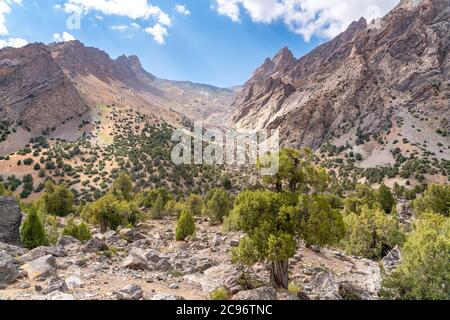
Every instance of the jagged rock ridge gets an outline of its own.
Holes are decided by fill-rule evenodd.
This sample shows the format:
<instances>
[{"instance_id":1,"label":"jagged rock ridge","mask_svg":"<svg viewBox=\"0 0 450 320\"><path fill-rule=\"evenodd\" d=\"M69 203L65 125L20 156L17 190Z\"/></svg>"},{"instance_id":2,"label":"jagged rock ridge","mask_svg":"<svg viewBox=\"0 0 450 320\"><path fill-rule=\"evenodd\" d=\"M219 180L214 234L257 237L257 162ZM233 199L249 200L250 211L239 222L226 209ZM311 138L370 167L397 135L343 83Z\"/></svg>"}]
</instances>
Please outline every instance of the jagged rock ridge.
<instances>
[{"instance_id":1,"label":"jagged rock ridge","mask_svg":"<svg viewBox=\"0 0 450 320\"><path fill-rule=\"evenodd\" d=\"M325 140L347 132L342 128L347 127L354 133L356 129L367 134L377 133L389 127L398 115L412 105L421 108L439 120L433 127L449 127L445 121L450 115L450 59L449 55L450 41L450 8L448 0L403 1L384 18L368 23L364 18L351 24L346 31L329 42L318 47L310 53L297 60L287 48L282 49L273 59L267 59L244 86L233 104L234 112L231 122L239 127L252 128L280 129L282 141L285 145L319 147Z\"/></svg>"}]
</instances>

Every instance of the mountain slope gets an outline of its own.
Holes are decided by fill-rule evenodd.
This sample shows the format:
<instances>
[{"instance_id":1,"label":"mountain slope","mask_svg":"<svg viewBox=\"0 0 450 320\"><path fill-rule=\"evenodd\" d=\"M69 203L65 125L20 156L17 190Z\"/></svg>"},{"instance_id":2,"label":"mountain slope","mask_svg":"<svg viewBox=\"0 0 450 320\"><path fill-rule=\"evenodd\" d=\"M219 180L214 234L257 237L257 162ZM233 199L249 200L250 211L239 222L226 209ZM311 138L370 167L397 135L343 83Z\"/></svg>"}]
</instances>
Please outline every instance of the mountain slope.
<instances>
[{"instance_id":1,"label":"mountain slope","mask_svg":"<svg viewBox=\"0 0 450 320\"><path fill-rule=\"evenodd\" d=\"M283 143L294 147L307 146L317 148L327 141L342 145L359 145L372 135L381 136L387 140L401 140L400 136L409 141L408 147L413 149L427 140L445 145L444 149L435 146L428 146L428 150L449 159L449 139L436 133L439 128L442 132L449 131L450 105L450 8L448 0L424 0L420 1L404 0L384 18L368 23L363 19L352 24L347 31L298 60L294 58L287 48L282 49L273 59L267 59L245 85L233 104L235 110L231 121L239 127L279 129ZM370 146L369 154L374 149L382 150L384 145ZM399 136L391 137L394 130ZM397 126L397 122L404 126Z\"/></svg>"},{"instance_id":2,"label":"mountain slope","mask_svg":"<svg viewBox=\"0 0 450 320\"><path fill-rule=\"evenodd\" d=\"M123 56L113 59L105 52L95 48L88 47L77 41L71 41L46 45L38 43L21 48L6 48L0 50L0 155L5 155L20 149L33 137L44 132L58 138L73 140L84 134L91 134L95 128L94 123L100 121L98 106L113 105L123 109L128 109L145 114L177 126L188 118L193 121L198 120L209 122L222 123L223 114L229 112L229 107L234 99L235 91L201 84L160 79L145 70L136 56Z\"/></svg>"}]
</instances>

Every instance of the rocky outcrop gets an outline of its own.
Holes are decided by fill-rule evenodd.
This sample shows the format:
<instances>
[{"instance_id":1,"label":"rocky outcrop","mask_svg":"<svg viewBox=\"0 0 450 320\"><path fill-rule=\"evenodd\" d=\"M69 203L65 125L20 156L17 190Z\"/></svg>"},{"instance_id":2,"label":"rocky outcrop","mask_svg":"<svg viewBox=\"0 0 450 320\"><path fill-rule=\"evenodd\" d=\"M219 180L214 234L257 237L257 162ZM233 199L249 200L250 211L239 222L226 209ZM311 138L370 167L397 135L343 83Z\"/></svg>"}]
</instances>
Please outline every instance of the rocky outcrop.
<instances>
[{"instance_id":1,"label":"rocky outcrop","mask_svg":"<svg viewBox=\"0 0 450 320\"><path fill-rule=\"evenodd\" d=\"M269 300L274 301L272 300L277 300L277 293L275 289L271 287L263 287L252 290L242 291L237 294L233 296L232 300L245 300L258 301Z\"/></svg>"},{"instance_id":2,"label":"rocky outcrop","mask_svg":"<svg viewBox=\"0 0 450 320\"><path fill-rule=\"evenodd\" d=\"M128 285L123 288L113 293L114 298L117 300L138 300L142 298L143 296L143 291L141 287L137 285Z\"/></svg>"},{"instance_id":3,"label":"rocky outcrop","mask_svg":"<svg viewBox=\"0 0 450 320\"><path fill-rule=\"evenodd\" d=\"M15 263L13 258L7 254L0 251L0 289L1 289L12 283L17 279L19 275L19 271L17 266Z\"/></svg>"},{"instance_id":4,"label":"rocky outcrop","mask_svg":"<svg viewBox=\"0 0 450 320\"><path fill-rule=\"evenodd\" d=\"M11 197L0 197L0 242L13 245L21 245L20 232L20 228L22 220L22 214L18 205L15 199Z\"/></svg>"},{"instance_id":5,"label":"rocky outcrop","mask_svg":"<svg viewBox=\"0 0 450 320\"><path fill-rule=\"evenodd\" d=\"M85 104L79 95L75 87L69 80L61 67L53 60L49 48L43 44L38 43L19 48L7 48L0 50L0 104L3 108L0 112L4 117L35 134L57 126L69 118L83 114L86 110Z\"/></svg>"},{"instance_id":6,"label":"rocky outcrop","mask_svg":"<svg viewBox=\"0 0 450 320\"><path fill-rule=\"evenodd\" d=\"M408 110L409 105L426 111L431 118L450 118L450 88L447 84L450 74L450 7L447 0L410 0L403 2L382 19L368 23L364 18L350 25L346 31L329 42L318 47L310 53L297 60L287 48L282 49L274 58L266 60L245 85L233 104L235 110L231 122L242 128L280 130L281 139L284 145L317 147L326 140L337 136L353 133L352 139L356 140L354 131L358 128L367 135L384 131L394 122L400 111Z\"/></svg>"},{"instance_id":7,"label":"rocky outcrop","mask_svg":"<svg viewBox=\"0 0 450 320\"><path fill-rule=\"evenodd\" d=\"M20 268L25 271L30 279L37 280L44 280L53 277L57 275L57 265L55 257L51 255L47 255L34 260L27 263Z\"/></svg>"}]
</instances>

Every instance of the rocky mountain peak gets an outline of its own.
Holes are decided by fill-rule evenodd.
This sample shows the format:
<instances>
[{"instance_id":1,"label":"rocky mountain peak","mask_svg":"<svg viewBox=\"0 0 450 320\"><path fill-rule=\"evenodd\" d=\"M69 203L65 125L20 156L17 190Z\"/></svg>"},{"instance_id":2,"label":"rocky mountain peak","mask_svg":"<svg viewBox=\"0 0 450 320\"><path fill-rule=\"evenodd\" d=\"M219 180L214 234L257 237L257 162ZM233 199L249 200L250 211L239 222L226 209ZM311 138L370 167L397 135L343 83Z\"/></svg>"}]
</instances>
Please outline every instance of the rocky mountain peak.
<instances>
[{"instance_id":1,"label":"rocky mountain peak","mask_svg":"<svg viewBox=\"0 0 450 320\"><path fill-rule=\"evenodd\" d=\"M436 119L449 117L449 87L448 83L450 66L450 8L448 0L404 0L387 15L368 26L368 22L363 18L352 23L346 31L297 60L287 48L283 48L273 59L266 60L245 85L234 103L235 112L232 119L236 122L238 127L257 129L255 125L268 129L280 129L282 142L293 147L307 146L316 148L331 137L347 135L347 141L355 140L352 130L358 128L367 135L376 134L385 131L387 124L395 123L396 117L404 117L403 111L412 105ZM282 80L277 85L266 86L272 79ZM339 129L350 123L352 128L344 130ZM439 138L430 136L428 140ZM415 144L422 142L416 139Z\"/></svg>"},{"instance_id":2,"label":"rocky mountain peak","mask_svg":"<svg viewBox=\"0 0 450 320\"><path fill-rule=\"evenodd\" d=\"M292 52L286 47L285 47L279 51L273 58L272 60L277 68L285 68L285 67L293 64L297 61L294 56Z\"/></svg>"}]
</instances>

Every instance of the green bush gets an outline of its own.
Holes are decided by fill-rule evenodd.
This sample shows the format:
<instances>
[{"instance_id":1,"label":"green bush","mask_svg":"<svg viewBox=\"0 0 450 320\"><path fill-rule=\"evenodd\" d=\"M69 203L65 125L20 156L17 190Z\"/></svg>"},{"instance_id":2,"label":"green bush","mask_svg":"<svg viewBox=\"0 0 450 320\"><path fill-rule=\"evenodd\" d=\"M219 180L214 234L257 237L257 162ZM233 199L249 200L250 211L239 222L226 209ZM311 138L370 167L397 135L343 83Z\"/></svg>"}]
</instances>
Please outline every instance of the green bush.
<instances>
[{"instance_id":1,"label":"green bush","mask_svg":"<svg viewBox=\"0 0 450 320\"><path fill-rule=\"evenodd\" d=\"M158 195L158 196L150 211L150 215L152 219L156 220L160 220L164 218L164 206L163 199L161 195Z\"/></svg>"},{"instance_id":2,"label":"green bush","mask_svg":"<svg viewBox=\"0 0 450 320\"><path fill-rule=\"evenodd\" d=\"M176 227L176 240L178 241L182 241L186 239L186 238L195 234L196 228L194 220L192 216L188 210L184 210L181 214Z\"/></svg>"},{"instance_id":3,"label":"green bush","mask_svg":"<svg viewBox=\"0 0 450 320\"><path fill-rule=\"evenodd\" d=\"M21 232L21 238L23 243L26 248L31 249L41 246L47 245L48 243L47 237L45 232L44 227L39 217L38 213L38 209L36 205L32 205L29 209L26 217L21 227L20 234Z\"/></svg>"},{"instance_id":4,"label":"green bush","mask_svg":"<svg viewBox=\"0 0 450 320\"><path fill-rule=\"evenodd\" d=\"M386 276L383 281L383 288L381 292L382 296L393 299L414 300L450 300L450 270L449 266L450 256L450 218L446 218L441 215L429 212L425 212L420 219L415 222L413 231L408 237L402 250L402 261L399 267L391 274Z\"/></svg>"},{"instance_id":5,"label":"green bush","mask_svg":"<svg viewBox=\"0 0 450 320\"><path fill-rule=\"evenodd\" d=\"M413 206L418 215L427 211L431 211L438 214L441 214L447 217L450 215L450 185L430 185L424 193L423 197L417 199L413 202Z\"/></svg>"},{"instance_id":6,"label":"green bush","mask_svg":"<svg viewBox=\"0 0 450 320\"><path fill-rule=\"evenodd\" d=\"M223 301L229 300L231 298L231 294L230 293L226 288L222 287L219 288L210 293L210 300Z\"/></svg>"},{"instance_id":7,"label":"green bush","mask_svg":"<svg viewBox=\"0 0 450 320\"><path fill-rule=\"evenodd\" d=\"M381 207L385 212L386 213L391 213L392 210L395 205L395 200L391 191L384 183L382 183L376 195L377 201Z\"/></svg>"},{"instance_id":8,"label":"green bush","mask_svg":"<svg viewBox=\"0 0 450 320\"><path fill-rule=\"evenodd\" d=\"M47 212L52 215L62 216L66 216L73 212L74 198L73 194L65 185L61 185L55 186L51 180L48 180L45 185L45 192L42 197L46 207Z\"/></svg>"},{"instance_id":9,"label":"green bush","mask_svg":"<svg viewBox=\"0 0 450 320\"><path fill-rule=\"evenodd\" d=\"M380 259L392 249L395 245L400 244L403 238L399 228L398 218L394 215L387 215L381 209L377 208L372 209L366 206L360 207L360 213L351 213L345 216L344 219L346 230L346 234L343 240L343 244L346 251L349 254L360 256L371 259Z\"/></svg>"},{"instance_id":10,"label":"green bush","mask_svg":"<svg viewBox=\"0 0 450 320\"><path fill-rule=\"evenodd\" d=\"M87 224L83 222L79 223L81 224L76 224L74 219L72 216L67 222L67 223L62 232L63 235L66 235L71 236L83 242L91 239L91 233Z\"/></svg>"},{"instance_id":11,"label":"green bush","mask_svg":"<svg viewBox=\"0 0 450 320\"><path fill-rule=\"evenodd\" d=\"M136 225L140 218L141 214L140 210L132 203L125 201L121 201L117 199L111 194L107 194L94 202L84 207L82 211L82 216L84 220L100 226L102 232L106 232L108 228L112 230L117 230L119 226Z\"/></svg>"},{"instance_id":12,"label":"green bush","mask_svg":"<svg viewBox=\"0 0 450 320\"><path fill-rule=\"evenodd\" d=\"M203 212L203 214L210 218L211 224L219 224L223 223L225 217L229 215L232 205L227 194L224 190L220 189L216 189L211 192L211 194L206 198L211 197L206 203Z\"/></svg>"},{"instance_id":13,"label":"green bush","mask_svg":"<svg viewBox=\"0 0 450 320\"><path fill-rule=\"evenodd\" d=\"M298 216L301 217L300 226L300 232L302 237L308 245L317 245L321 246L328 245L332 245L337 243L345 236L345 227L342 215L339 210L333 207L333 199L326 196L319 195L317 196L301 196L297 207L299 211Z\"/></svg>"}]
</instances>

